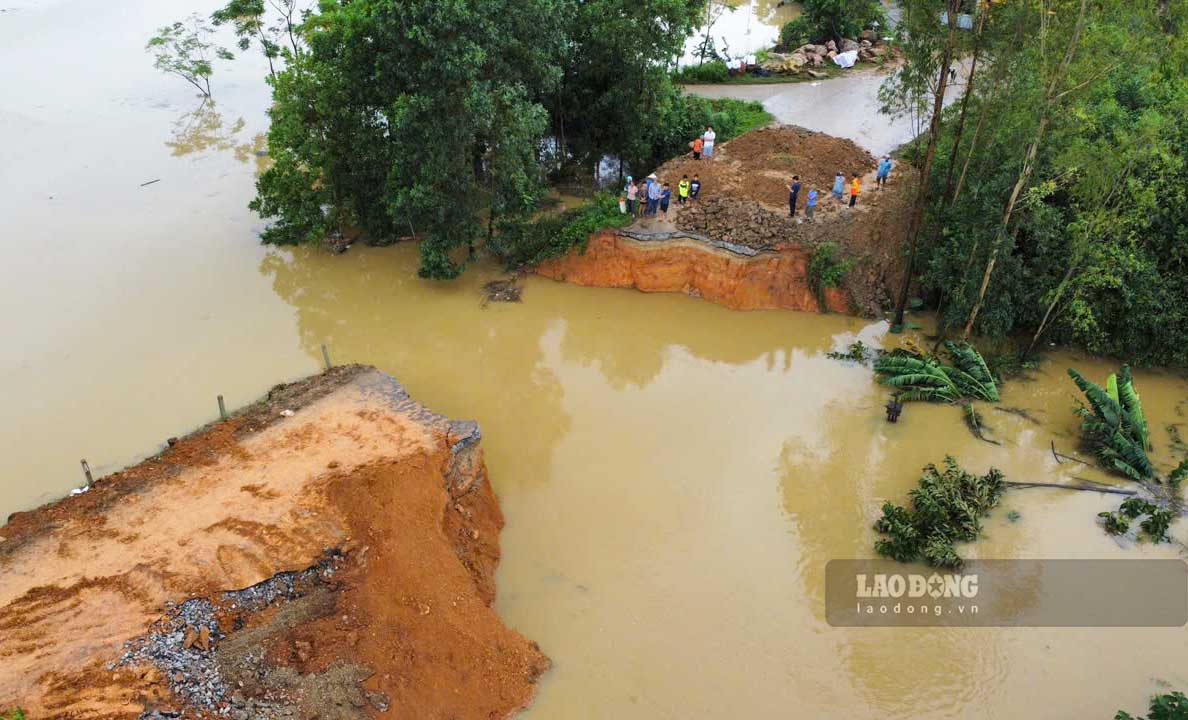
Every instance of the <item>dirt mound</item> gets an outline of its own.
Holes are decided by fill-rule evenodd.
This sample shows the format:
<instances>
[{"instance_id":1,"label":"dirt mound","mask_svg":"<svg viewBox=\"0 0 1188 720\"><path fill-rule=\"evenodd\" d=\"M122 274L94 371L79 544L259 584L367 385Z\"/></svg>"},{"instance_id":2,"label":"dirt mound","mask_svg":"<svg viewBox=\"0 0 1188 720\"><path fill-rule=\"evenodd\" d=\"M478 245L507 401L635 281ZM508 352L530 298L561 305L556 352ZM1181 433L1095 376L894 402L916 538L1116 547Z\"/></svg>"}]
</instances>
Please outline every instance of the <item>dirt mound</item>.
<instances>
[{"instance_id":1,"label":"dirt mound","mask_svg":"<svg viewBox=\"0 0 1188 720\"><path fill-rule=\"evenodd\" d=\"M787 212L788 189L793 175L800 176L803 187L800 198L802 204L810 188L818 189L823 204L832 187L835 174L840 170L849 178L854 172L864 176L876 168L876 160L872 155L851 141L792 126L782 126L754 130L717 146L713 160L694 160L688 155L669 161L656 172L660 180L676 185L683 175L698 176L702 183L701 196L706 199L720 196L757 202L773 210Z\"/></svg>"},{"instance_id":2,"label":"dirt mound","mask_svg":"<svg viewBox=\"0 0 1188 720\"><path fill-rule=\"evenodd\" d=\"M175 444L160 456L101 481L89 492L18 516L0 530L0 628L0 705L18 705L37 718L136 718L215 713L234 718L366 718L386 708L385 717L502 718L530 703L536 679L549 665L535 645L504 626L491 608L502 518L486 477L476 424L446 420L415 403L392 379L373 369L352 366L279 388L260 404Z\"/></svg>"}]
</instances>

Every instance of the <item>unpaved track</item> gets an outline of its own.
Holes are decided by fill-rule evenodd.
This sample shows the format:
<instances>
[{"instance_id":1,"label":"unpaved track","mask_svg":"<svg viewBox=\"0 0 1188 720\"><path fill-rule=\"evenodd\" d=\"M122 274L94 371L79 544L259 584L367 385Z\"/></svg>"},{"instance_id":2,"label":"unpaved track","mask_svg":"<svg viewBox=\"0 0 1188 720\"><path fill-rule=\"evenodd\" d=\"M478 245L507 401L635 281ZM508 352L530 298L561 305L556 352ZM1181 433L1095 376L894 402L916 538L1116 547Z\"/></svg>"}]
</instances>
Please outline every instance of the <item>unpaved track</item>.
<instances>
[{"instance_id":1,"label":"unpaved track","mask_svg":"<svg viewBox=\"0 0 1188 720\"><path fill-rule=\"evenodd\" d=\"M535 680L548 663L531 642L504 626L491 608L502 518L489 485L474 423L454 423L421 407L385 374L355 365L274 391L267 401L181 441L160 456L99 482L92 491L28 513L17 513L0 535L0 700L24 707L32 718L136 718L147 704L174 710L178 705L169 688L185 678L163 677L151 667L112 673L129 640L145 635L175 604L197 597L219 601L222 592L252 586L282 572L310 568L335 547L347 554L333 588L332 612L263 635L269 642L255 650L274 658L296 658L290 647L299 636L309 649L290 665L299 675L323 671L338 662L368 668L357 678L392 700L393 717L502 717L530 701ZM304 715L301 698L287 698Z\"/></svg>"}]
</instances>

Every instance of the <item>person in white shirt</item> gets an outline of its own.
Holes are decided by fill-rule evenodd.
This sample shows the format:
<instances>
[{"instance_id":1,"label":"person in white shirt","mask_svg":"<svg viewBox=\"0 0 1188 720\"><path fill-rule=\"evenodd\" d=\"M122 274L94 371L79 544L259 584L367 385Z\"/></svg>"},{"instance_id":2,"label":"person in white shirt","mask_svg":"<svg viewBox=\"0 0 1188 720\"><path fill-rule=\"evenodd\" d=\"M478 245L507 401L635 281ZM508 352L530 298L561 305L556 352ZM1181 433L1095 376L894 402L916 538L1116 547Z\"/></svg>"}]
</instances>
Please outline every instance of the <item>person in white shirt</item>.
<instances>
[{"instance_id":1,"label":"person in white shirt","mask_svg":"<svg viewBox=\"0 0 1188 720\"><path fill-rule=\"evenodd\" d=\"M707 160L712 158L716 136L712 126L708 126L703 136L703 146L702 155Z\"/></svg>"}]
</instances>

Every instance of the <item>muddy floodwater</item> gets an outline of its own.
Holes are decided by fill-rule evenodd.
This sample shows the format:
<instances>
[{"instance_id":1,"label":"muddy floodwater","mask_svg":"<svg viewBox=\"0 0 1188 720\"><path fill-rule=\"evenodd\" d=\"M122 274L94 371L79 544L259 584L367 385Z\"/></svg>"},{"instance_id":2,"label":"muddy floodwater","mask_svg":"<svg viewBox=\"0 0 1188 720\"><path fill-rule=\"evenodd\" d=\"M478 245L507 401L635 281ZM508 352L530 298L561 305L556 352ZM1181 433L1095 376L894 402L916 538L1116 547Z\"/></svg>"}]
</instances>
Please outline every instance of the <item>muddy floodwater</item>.
<instances>
[{"instance_id":1,"label":"muddy floodwater","mask_svg":"<svg viewBox=\"0 0 1188 720\"><path fill-rule=\"evenodd\" d=\"M710 13L711 23L700 27L686 44L681 64L697 64L707 32L712 42L711 46L720 55L736 59L777 45L782 26L801 14L799 3L776 0L713 0Z\"/></svg>"},{"instance_id":2,"label":"muddy floodwater","mask_svg":"<svg viewBox=\"0 0 1188 720\"><path fill-rule=\"evenodd\" d=\"M509 624L538 642L555 663L526 718L1110 718L1119 707L1138 711L1152 692L1188 686L1188 633L1181 629L834 629L824 620L824 565L829 559L871 557L874 520L884 500L904 501L922 466L954 453L971 471L999 466L1012 481L1109 480L1095 469L1054 460L1049 444L1075 452L1074 387L1064 374L1070 363L1100 381L1112 365L1059 351L1025 379L1006 384L1001 407L1025 409L1031 418L983 408L1001 447L974 440L954 408L910 404L896 426L884 421L886 395L867 370L823 355L860 337L869 344L891 343L884 324L851 318L778 312L735 313L689 297L579 288L529 277L520 303L480 305L482 284L502 274L482 264L451 285L417 280L415 247L353 248L343 256L259 246L260 222L249 210L267 99L261 63L251 56L216 72L214 105L202 106L183 83L157 75L141 48L152 29L203 5L191 2L10 0L0 18L0 66L9 69L0 99L0 299L6 330L0 366L0 513L27 508L64 494L81 483L81 457L102 475L157 450L166 440L216 417L218 394L237 408L275 383L319 370L323 343L337 362L371 363L395 375L421 402L447 415L480 421L491 475L506 517L497 607ZM1096 512L1117 507L1119 497L1032 488L1009 491L970 556L986 558L1178 558L1180 545L1120 547L1094 524ZM1136 372L1163 467L1173 458L1166 426L1188 424L1188 383L1170 372Z\"/></svg>"}]
</instances>

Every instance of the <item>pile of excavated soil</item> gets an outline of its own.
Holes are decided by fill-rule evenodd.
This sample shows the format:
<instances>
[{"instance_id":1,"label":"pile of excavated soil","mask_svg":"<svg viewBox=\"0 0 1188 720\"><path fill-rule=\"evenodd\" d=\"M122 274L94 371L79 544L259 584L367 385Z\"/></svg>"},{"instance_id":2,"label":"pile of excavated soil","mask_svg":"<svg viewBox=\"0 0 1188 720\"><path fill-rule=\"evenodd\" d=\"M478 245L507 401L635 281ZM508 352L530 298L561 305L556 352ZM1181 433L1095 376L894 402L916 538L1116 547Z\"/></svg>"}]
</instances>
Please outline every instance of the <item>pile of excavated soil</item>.
<instances>
[{"instance_id":1,"label":"pile of excavated soil","mask_svg":"<svg viewBox=\"0 0 1188 720\"><path fill-rule=\"evenodd\" d=\"M254 407L177 442L159 456L96 483L92 491L12 517L0 537L0 706L20 706L35 718L121 718L220 715L233 718L399 718L503 718L528 704L548 661L534 644L503 625L492 608L502 515L486 477L476 424L446 420L415 403L388 375L355 365L278 388Z\"/></svg>"},{"instance_id":2,"label":"pile of excavated soil","mask_svg":"<svg viewBox=\"0 0 1188 720\"><path fill-rule=\"evenodd\" d=\"M864 175L874 170L877 164L873 156L851 141L792 126L781 126L754 130L717 146L713 160L695 160L686 155L666 163L656 172L659 178L675 187L683 175L698 176L702 183L702 199L718 197L755 201L773 210L787 212L788 188L794 175L798 175L802 181L801 207L810 187L817 189L821 197L820 209L825 211L835 175L840 169L849 180L853 173Z\"/></svg>"}]
</instances>

